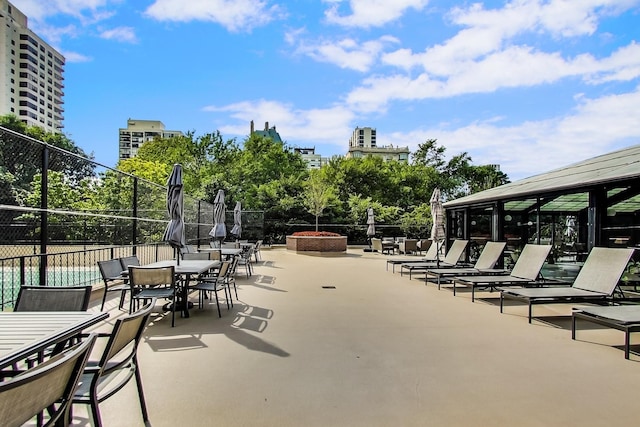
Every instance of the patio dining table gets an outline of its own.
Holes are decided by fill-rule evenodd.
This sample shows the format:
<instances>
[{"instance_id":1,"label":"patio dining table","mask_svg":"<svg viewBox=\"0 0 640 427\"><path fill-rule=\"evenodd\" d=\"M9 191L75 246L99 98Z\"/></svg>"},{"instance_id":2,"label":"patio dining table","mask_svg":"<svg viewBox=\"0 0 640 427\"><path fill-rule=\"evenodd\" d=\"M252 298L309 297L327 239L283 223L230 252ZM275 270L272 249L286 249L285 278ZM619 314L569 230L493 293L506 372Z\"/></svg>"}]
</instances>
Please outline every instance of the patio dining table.
<instances>
[{"instance_id":1,"label":"patio dining table","mask_svg":"<svg viewBox=\"0 0 640 427\"><path fill-rule=\"evenodd\" d=\"M170 260L160 261L144 265L144 267L164 267L173 266L176 276L184 276L184 280L180 288L180 300L181 304L177 307L181 308L183 317L187 318L189 317L188 290L188 285L193 276L198 276L205 273L210 270L217 268L221 265L221 262L216 260L181 260L179 264L174 260Z\"/></svg>"},{"instance_id":2,"label":"patio dining table","mask_svg":"<svg viewBox=\"0 0 640 427\"><path fill-rule=\"evenodd\" d=\"M59 344L79 334L87 328L108 318L109 314L105 312L0 312L0 371L33 355L53 345Z\"/></svg>"}]
</instances>

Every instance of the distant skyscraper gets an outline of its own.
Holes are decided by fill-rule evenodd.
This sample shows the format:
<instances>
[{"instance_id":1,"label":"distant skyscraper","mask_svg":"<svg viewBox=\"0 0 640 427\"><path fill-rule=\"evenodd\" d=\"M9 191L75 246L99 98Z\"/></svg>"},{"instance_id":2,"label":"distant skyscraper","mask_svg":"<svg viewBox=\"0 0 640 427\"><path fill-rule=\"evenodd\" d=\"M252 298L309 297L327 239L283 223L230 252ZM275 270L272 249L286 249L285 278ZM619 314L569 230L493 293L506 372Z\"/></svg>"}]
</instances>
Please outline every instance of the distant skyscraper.
<instances>
[{"instance_id":1,"label":"distant skyscraper","mask_svg":"<svg viewBox=\"0 0 640 427\"><path fill-rule=\"evenodd\" d=\"M127 119L127 128L119 128L119 159L125 159L133 157L137 154L139 148L145 142L154 140L157 137L166 139L183 135L182 131L169 131L165 130L165 125L160 121Z\"/></svg>"},{"instance_id":2,"label":"distant skyscraper","mask_svg":"<svg viewBox=\"0 0 640 427\"><path fill-rule=\"evenodd\" d=\"M378 146L376 138L376 129L365 127L364 128L356 127L349 141L349 149L346 158L359 158L367 156L372 156L381 157L386 161L394 160L399 161L408 162L410 151L408 147Z\"/></svg>"},{"instance_id":3,"label":"distant skyscraper","mask_svg":"<svg viewBox=\"0 0 640 427\"><path fill-rule=\"evenodd\" d=\"M0 27L0 74L2 78L0 85L0 114L14 114L27 125L38 126L49 132L60 132L63 127L63 106L64 70L65 60L64 56L47 44L27 27L27 16L6 0L0 0L0 20L5 21Z\"/></svg>"}]
</instances>

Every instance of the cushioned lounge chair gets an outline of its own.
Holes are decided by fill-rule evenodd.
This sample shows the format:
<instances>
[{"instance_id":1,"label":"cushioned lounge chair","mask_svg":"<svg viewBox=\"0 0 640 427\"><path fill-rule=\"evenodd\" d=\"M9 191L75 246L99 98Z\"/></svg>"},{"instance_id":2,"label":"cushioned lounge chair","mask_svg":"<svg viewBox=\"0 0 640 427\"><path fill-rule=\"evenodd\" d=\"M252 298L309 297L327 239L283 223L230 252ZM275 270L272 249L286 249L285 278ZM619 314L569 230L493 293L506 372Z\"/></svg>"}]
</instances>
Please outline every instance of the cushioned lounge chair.
<instances>
[{"instance_id":1,"label":"cushioned lounge chair","mask_svg":"<svg viewBox=\"0 0 640 427\"><path fill-rule=\"evenodd\" d=\"M625 342L624 347L625 355L625 359L629 359L630 347L630 334L636 332L640 332L640 305L627 305L623 306L584 307L572 313L572 339L576 340L576 329L577 319L580 319L619 330L625 332Z\"/></svg>"},{"instance_id":2,"label":"cushioned lounge chair","mask_svg":"<svg viewBox=\"0 0 640 427\"><path fill-rule=\"evenodd\" d=\"M501 289L500 306L500 312L503 312L503 302L504 298L512 299L528 303L528 320L531 324L532 314L532 306L536 304L571 303L606 303L611 299L621 277L634 251L634 248L603 248L597 247L592 249L571 287L557 287L530 289L525 288L519 289Z\"/></svg>"},{"instance_id":3,"label":"cushioned lounge chair","mask_svg":"<svg viewBox=\"0 0 640 427\"><path fill-rule=\"evenodd\" d=\"M409 275L409 279L411 280L413 272L425 272L429 269L434 268L459 266L461 262L465 257L465 251L469 242L468 240L455 240L443 260L439 262L437 261L415 262L405 263L401 264L401 276L406 271Z\"/></svg>"},{"instance_id":4,"label":"cushioned lounge chair","mask_svg":"<svg viewBox=\"0 0 640 427\"><path fill-rule=\"evenodd\" d=\"M453 267L447 267L428 269L425 276L425 283L431 277L437 280L438 289L440 289L442 279L461 276L496 274L507 274L508 270L494 268L496 264L503 252L507 242L487 242L473 267L463 267L459 268Z\"/></svg>"},{"instance_id":5,"label":"cushioned lounge chair","mask_svg":"<svg viewBox=\"0 0 640 427\"><path fill-rule=\"evenodd\" d=\"M476 288L495 288L499 286L521 286L526 284L537 283L542 267L551 249L551 245L539 245L527 244L518 258L510 274L501 276L499 275L489 275L467 276L456 277L452 279L454 296L456 293L456 285L463 285L471 288L472 292L472 302L475 302L475 292Z\"/></svg>"},{"instance_id":6,"label":"cushioned lounge chair","mask_svg":"<svg viewBox=\"0 0 640 427\"><path fill-rule=\"evenodd\" d=\"M392 272L396 273L395 272L395 265L401 265L407 263L420 263L430 261L435 261L437 258L438 245L434 245L436 244L430 246L426 253L424 257L418 258L399 258L391 259L387 260L386 267L387 271L390 264L392 265Z\"/></svg>"}]
</instances>

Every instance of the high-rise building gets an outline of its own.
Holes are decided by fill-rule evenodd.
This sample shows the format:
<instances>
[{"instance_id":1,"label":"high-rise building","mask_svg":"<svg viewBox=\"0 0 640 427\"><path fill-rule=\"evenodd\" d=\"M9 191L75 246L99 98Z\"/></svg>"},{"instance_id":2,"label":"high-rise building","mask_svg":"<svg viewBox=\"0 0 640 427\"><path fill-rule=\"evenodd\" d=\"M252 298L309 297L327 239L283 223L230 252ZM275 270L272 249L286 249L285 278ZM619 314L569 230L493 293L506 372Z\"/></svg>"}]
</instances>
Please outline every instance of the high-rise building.
<instances>
[{"instance_id":1,"label":"high-rise building","mask_svg":"<svg viewBox=\"0 0 640 427\"><path fill-rule=\"evenodd\" d=\"M5 22L0 27L0 74L3 78L0 82L0 114L13 114L26 124L32 126L38 126L49 132L60 132L63 127L64 66L65 57L49 45L28 28L28 17L6 0L0 0L0 20Z\"/></svg>"},{"instance_id":2,"label":"high-rise building","mask_svg":"<svg viewBox=\"0 0 640 427\"><path fill-rule=\"evenodd\" d=\"M173 131L165 130L165 126L161 121L143 120L137 120L129 118L127 121L127 128L119 128L119 159L125 159L133 157L137 154L139 148L145 142L154 140L156 137L166 139L183 135L182 131Z\"/></svg>"},{"instance_id":3,"label":"high-rise building","mask_svg":"<svg viewBox=\"0 0 640 427\"><path fill-rule=\"evenodd\" d=\"M364 128L356 127L349 141L349 146L346 158L359 158L367 156L371 156L382 157L385 161L389 161L393 160L398 161L408 162L410 151L408 147L378 146L376 138L376 129L365 127Z\"/></svg>"}]
</instances>

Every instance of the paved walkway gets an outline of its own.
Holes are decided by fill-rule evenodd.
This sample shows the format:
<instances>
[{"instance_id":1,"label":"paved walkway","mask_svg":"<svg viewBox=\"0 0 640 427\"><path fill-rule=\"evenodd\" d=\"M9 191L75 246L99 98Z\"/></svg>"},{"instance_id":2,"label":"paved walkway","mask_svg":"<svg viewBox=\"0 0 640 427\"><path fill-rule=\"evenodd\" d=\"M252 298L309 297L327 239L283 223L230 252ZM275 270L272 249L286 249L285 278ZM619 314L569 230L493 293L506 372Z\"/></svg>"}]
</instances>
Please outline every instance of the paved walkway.
<instances>
[{"instance_id":1,"label":"paved walkway","mask_svg":"<svg viewBox=\"0 0 640 427\"><path fill-rule=\"evenodd\" d=\"M472 304L469 293L461 292L455 298L450 291L384 270L387 256L352 248L343 256L326 257L295 254L282 248L265 250L252 279L238 279L240 301L219 320L214 305L203 310L193 309L191 319L176 318L176 328L170 328L170 317L157 317L147 330L139 355L152 426L367 426L635 426L639 419L640 355L625 361L620 346L624 341L621 332L591 328L579 331L578 341L571 341L568 318L553 317L528 325L525 306L511 305L501 315L491 293L482 295L489 298ZM132 384L101 406L106 427L142 425ZM536 306L537 314L554 315L570 313L570 307L552 306L553 312ZM110 302L117 317L116 300Z\"/></svg>"}]
</instances>

